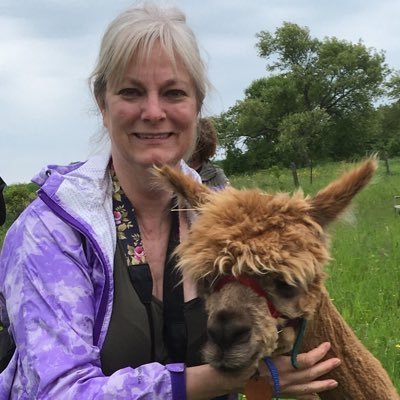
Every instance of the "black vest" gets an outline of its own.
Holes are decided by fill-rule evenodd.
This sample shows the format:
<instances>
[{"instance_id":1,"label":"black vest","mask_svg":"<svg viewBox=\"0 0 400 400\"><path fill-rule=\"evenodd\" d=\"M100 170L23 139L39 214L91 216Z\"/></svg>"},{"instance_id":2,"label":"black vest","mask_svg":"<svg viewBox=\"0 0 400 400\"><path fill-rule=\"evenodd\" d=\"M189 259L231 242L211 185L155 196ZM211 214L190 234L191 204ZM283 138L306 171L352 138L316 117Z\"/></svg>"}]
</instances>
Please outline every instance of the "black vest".
<instances>
[{"instance_id":1,"label":"black vest","mask_svg":"<svg viewBox=\"0 0 400 400\"><path fill-rule=\"evenodd\" d=\"M157 362L164 364L171 362L183 362L188 366L202 365L201 349L206 340L206 329L207 317L203 302L200 298L196 298L186 303L181 302L181 311L179 311L179 304L169 305L169 311L165 313L164 304L151 295L152 285L148 282L150 271L138 274L136 278L132 276L126 264L124 252L118 241L114 262L114 295L111 319L103 346L101 350L101 361L102 369L105 375L110 375L121 368L130 367L134 368L146 363ZM171 280L171 274L176 272L173 265L167 265L164 274L164 301L169 292L167 288L171 281L176 282L175 278ZM142 280L141 287L148 286L146 295L136 292L132 279ZM178 306L178 318L182 314L182 323L174 321L175 329L169 330L168 318L177 318L173 314L177 310ZM175 330L178 336L183 334L184 340L174 340ZM147 266L129 266L130 269L139 267L145 270ZM178 348L174 349L173 344L179 344ZM168 258L172 250L169 245ZM143 300L143 296L148 298Z\"/></svg>"}]
</instances>

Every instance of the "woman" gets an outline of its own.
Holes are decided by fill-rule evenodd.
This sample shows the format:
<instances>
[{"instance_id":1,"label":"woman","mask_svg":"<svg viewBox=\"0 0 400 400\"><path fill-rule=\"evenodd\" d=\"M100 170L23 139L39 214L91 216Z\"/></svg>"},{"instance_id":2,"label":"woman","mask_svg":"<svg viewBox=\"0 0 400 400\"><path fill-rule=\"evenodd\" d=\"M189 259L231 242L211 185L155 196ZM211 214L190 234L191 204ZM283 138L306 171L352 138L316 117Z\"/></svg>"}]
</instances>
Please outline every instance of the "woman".
<instances>
[{"instance_id":1,"label":"woman","mask_svg":"<svg viewBox=\"0 0 400 400\"><path fill-rule=\"evenodd\" d=\"M211 120L202 117L198 122L198 136L196 144L196 148L189 160L188 163L190 167L196 170L200 176L203 184L204 184L215 190L219 190L223 188L227 185L229 185L229 181L224 172L223 169L215 165L211 162L211 158L215 155L218 141L217 132Z\"/></svg>"},{"instance_id":2,"label":"woman","mask_svg":"<svg viewBox=\"0 0 400 400\"><path fill-rule=\"evenodd\" d=\"M64 167L47 167L33 179L40 185L39 196L21 215L11 228L4 243L0 266L1 318L10 328L17 348L11 361L0 377L0 398L25 399L207 399L242 390L246 381L256 372L253 368L234 375L219 372L207 365L201 365L200 352L205 330L205 316L194 282L183 279L183 285L177 287L172 280L173 258L169 257L178 241L184 239L188 227L185 214L170 211L174 201L171 193L158 189L152 181L151 167L155 164L170 164L199 179L197 175L181 160L189 157L195 142L196 124L206 92L207 80L195 39L180 11L148 4L128 9L110 24L103 38L97 65L91 77L92 87L111 145L111 153L97 155L85 162ZM275 361L281 375L282 394L305 395L331 388L335 381L315 379L333 368L339 360L333 359L321 362L329 347L325 344L299 358L302 370L294 372L287 357L278 357Z\"/></svg>"}]
</instances>

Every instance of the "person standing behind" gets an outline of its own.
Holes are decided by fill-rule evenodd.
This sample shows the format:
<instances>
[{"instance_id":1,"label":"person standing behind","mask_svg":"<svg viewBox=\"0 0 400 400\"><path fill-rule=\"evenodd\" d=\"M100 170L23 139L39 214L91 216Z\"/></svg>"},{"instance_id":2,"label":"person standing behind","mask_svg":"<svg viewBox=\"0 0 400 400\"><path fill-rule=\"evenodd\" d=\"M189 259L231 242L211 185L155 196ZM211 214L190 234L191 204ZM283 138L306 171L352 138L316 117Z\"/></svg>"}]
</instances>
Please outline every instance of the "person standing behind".
<instances>
[{"instance_id":1,"label":"person standing behind","mask_svg":"<svg viewBox=\"0 0 400 400\"><path fill-rule=\"evenodd\" d=\"M218 142L217 132L214 125L210 119L201 118L198 123L198 136L195 150L188 162L189 166L196 170L199 174L204 184L215 190L219 190L230 184L222 168L214 164L211 160L215 155Z\"/></svg>"},{"instance_id":2,"label":"person standing behind","mask_svg":"<svg viewBox=\"0 0 400 400\"><path fill-rule=\"evenodd\" d=\"M6 184L2 178L0 176L0 226L4 224L6 219L6 207L4 198L3 191L6 185Z\"/></svg>"}]
</instances>

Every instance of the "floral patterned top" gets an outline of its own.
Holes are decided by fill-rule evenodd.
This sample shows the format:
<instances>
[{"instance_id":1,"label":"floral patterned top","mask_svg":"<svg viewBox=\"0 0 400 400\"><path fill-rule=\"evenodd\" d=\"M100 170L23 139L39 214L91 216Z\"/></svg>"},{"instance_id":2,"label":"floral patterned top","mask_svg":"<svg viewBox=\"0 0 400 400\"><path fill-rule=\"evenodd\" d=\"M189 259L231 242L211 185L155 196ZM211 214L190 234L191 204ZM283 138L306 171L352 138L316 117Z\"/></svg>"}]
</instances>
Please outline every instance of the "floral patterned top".
<instances>
[{"instance_id":1,"label":"floral patterned top","mask_svg":"<svg viewBox=\"0 0 400 400\"><path fill-rule=\"evenodd\" d=\"M142 264L146 263L145 251L143 246L138 223L137 222L134 209L130 201L124 192L120 184L113 168L111 166L110 170L113 184L113 211L117 232L118 240L121 241L123 249L125 250L127 266Z\"/></svg>"}]
</instances>

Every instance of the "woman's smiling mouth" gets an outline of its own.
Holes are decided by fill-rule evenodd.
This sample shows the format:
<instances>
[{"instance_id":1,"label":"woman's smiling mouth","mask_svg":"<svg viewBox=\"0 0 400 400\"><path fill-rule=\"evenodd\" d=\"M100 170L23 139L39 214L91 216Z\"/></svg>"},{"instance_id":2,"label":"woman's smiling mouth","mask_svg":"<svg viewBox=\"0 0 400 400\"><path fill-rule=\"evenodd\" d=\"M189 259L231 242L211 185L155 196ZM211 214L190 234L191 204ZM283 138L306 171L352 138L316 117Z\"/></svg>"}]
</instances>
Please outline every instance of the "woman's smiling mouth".
<instances>
[{"instance_id":1,"label":"woman's smiling mouth","mask_svg":"<svg viewBox=\"0 0 400 400\"><path fill-rule=\"evenodd\" d=\"M160 133L139 133L137 132L133 135L139 139L166 139L170 137L173 133L172 132Z\"/></svg>"}]
</instances>

